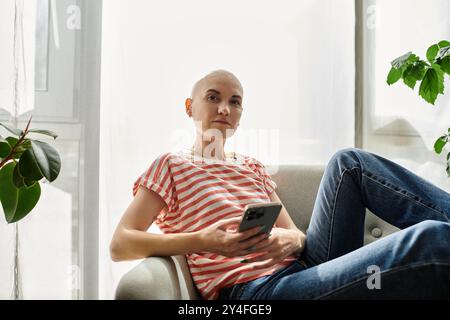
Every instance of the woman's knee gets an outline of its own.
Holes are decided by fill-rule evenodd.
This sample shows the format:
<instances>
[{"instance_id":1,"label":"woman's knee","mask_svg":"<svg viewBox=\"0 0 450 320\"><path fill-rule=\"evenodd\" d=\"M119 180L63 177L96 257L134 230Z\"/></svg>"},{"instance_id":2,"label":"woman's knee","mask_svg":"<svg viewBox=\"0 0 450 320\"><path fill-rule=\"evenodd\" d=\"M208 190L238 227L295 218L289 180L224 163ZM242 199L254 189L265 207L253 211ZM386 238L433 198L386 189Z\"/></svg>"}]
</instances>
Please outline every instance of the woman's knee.
<instances>
[{"instance_id":1,"label":"woman's knee","mask_svg":"<svg viewBox=\"0 0 450 320\"><path fill-rule=\"evenodd\" d=\"M409 240L413 243L415 248L422 250L421 252L429 254L436 258L443 258L450 261L450 223L436 220L425 220L410 227L410 235Z\"/></svg>"},{"instance_id":2,"label":"woman's knee","mask_svg":"<svg viewBox=\"0 0 450 320\"><path fill-rule=\"evenodd\" d=\"M416 228L415 229L419 231L419 233L429 237L438 237L447 235L448 237L450 230L450 223L442 221L434 220L424 220L412 226Z\"/></svg>"},{"instance_id":3,"label":"woman's knee","mask_svg":"<svg viewBox=\"0 0 450 320\"><path fill-rule=\"evenodd\" d=\"M360 167L360 161L361 157L360 154L366 151L360 149L350 147L352 148L347 148L341 149L335 152L332 156L327 166L334 168L332 169L337 169L341 172L346 169L351 169L356 167Z\"/></svg>"}]
</instances>

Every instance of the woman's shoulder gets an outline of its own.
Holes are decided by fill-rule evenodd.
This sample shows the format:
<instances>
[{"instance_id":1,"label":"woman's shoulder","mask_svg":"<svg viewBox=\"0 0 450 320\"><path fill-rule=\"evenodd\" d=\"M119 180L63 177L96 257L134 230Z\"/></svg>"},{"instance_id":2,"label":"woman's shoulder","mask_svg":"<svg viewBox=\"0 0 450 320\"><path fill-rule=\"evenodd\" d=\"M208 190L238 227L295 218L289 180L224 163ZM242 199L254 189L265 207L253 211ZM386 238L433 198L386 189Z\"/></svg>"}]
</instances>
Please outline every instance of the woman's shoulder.
<instances>
[{"instance_id":1,"label":"woman's shoulder","mask_svg":"<svg viewBox=\"0 0 450 320\"><path fill-rule=\"evenodd\" d=\"M178 150L180 151L167 151L159 154L153 161L154 162L159 162L163 164L174 164L187 161L186 160L186 153L182 150Z\"/></svg>"},{"instance_id":2,"label":"woman's shoulder","mask_svg":"<svg viewBox=\"0 0 450 320\"><path fill-rule=\"evenodd\" d=\"M253 170L258 170L265 167L264 164L254 157L249 155L239 153L235 153L236 155L236 159L239 164L243 165L252 169Z\"/></svg>"},{"instance_id":3,"label":"woman's shoulder","mask_svg":"<svg viewBox=\"0 0 450 320\"><path fill-rule=\"evenodd\" d=\"M263 164L258 160L254 157L249 155L243 154L237 154L237 157L241 159L242 159L243 162L247 164L254 165L263 166Z\"/></svg>"}]
</instances>

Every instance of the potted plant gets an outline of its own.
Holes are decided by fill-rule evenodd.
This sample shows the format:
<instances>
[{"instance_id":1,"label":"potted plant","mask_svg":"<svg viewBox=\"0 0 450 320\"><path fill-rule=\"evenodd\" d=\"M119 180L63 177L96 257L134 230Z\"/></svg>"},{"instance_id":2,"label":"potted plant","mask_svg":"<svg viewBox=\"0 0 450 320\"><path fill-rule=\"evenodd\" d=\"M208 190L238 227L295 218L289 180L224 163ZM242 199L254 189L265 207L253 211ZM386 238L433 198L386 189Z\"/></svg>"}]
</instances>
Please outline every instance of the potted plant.
<instances>
[{"instance_id":1,"label":"potted plant","mask_svg":"<svg viewBox=\"0 0 450 320\"><path fill-rule=\"evenodd\" d=\"M426 53L426 57L427 61L421 59L416 55L411 52L404 54L391 62L391 68L387 78L388 86L395 83L402 78L404 83L413 90L417 82L420 82L419 94L424 100L433 105L439 94L444 94L444 80L445 74L450 75L450 41L443 40L429 47ZM437 154L440 154L448 142L450 142L450 125L448 131L437 139L434 144L434 149ZM450 176L450 150L446 157L446 171L449 178Z\"/></svg>"}]
</instances>

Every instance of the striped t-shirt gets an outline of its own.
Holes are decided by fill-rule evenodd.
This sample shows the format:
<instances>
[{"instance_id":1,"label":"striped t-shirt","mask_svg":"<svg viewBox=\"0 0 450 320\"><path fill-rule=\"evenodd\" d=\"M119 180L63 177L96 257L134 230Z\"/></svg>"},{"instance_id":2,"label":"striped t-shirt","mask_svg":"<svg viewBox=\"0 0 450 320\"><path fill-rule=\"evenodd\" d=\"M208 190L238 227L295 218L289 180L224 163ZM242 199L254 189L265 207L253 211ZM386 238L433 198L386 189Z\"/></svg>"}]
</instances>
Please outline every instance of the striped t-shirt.
<instances>
[{"instance_id":1,"label":"striped t-shirt","mask_svg":"<svg viewBox=\"0 0 450 320\"><path fill-rule=\"evenodd\" d=\"M252 157L237 154L233 158L229 153L225 161L202 158L187 151L165 153L159 156L152 163L134 183L133 190L133 197L137 191L140 184L160 195L167 205L157 216L155 222L163 233L171 233L192 232L200 230L219 220L243 215L243 210L246 204L270 202L269 195L277 186L261 163ZM209 252L198 252L186 255L187 260L193 280L203 299L212 300L217 299L220 289L268 275L292 263L295 259L295 255L290 255L276 265L266 268L255 270L250 269L254 263L241 263L242 257L227 257ZM257 256L258 252L246 256Z\"/></svg>"}]
</instances>

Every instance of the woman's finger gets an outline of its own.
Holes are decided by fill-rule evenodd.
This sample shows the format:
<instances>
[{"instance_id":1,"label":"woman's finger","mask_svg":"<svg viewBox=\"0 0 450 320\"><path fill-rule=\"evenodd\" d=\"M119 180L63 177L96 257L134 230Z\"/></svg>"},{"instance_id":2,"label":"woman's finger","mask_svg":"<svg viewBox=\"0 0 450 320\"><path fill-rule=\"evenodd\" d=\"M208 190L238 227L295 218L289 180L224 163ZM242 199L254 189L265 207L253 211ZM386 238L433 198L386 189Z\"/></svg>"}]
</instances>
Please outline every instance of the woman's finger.
<instances>
[{"instance_id":1,"label":"woman's finger","mask_svg":"<svg viewBox=\"0 0 450 320\"><path fill-rule=\"evenodd\" d=\"M242 218L243 217L238 216L236 217L234 217L222 220L219 223L220 227L225 227L231 224L236 224L240 222Z\"/></svg>"},{"instance_id":2,"label":"woman's finger","mask_svg":"<svg viewBox=\"0 0 450 320\"><path fill-rule=\"evenodd\" d=\"M243 243L246 240L256 235L262 231L262 226L256 226L256 227L246 230L245 231L236 233L235 240L241 242L239 243Z\"/></svg>"},{"instance_id":3,"label":"woman's finger","mask_svg":"<svg viewBox=\"0 0 450 320\"><path fill-rule=\"evenodd\" d=\"M268 244L270 244L270 242L267 235L260 235L262 236L258 236L239 245L239 254L241 255L245 255L251 253L249 252L254 252L258 251L262 248L268 247Z\"/></svg>"},{"instance_id":4,"label":"woman's finger","mask_svg":"<svg viewBox=\"0 0 450 320\"><path fill-rule=\"evenodd\" d=\"M252 251L254 252L263 251L267 251L267 249L271 247L272 243L269 238L266 238L264 239L252 247Z\"/></svg>"}]
</instances>

